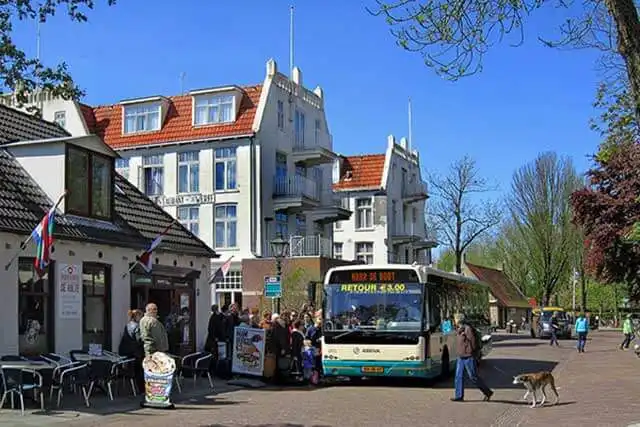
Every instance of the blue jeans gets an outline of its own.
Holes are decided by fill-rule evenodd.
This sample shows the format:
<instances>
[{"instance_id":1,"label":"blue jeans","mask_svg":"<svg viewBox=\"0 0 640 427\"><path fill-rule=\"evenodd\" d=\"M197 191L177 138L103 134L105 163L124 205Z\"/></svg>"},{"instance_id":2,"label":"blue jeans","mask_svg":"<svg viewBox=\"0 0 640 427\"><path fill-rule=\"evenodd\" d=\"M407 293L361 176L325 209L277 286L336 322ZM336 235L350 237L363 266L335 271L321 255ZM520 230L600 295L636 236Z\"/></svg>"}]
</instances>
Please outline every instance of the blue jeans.
<instances>
[{"instance_id":1,"label":"blue jeans","mask_svg":"<svg viewBox=\"0 0 640 427\"><path fill-rule=\"evenodd\" d=\"M557 337L557 331L553 328L552 327L551 332L550 345L553 346L554 342L556 346L560 346L559 345Z\"/></svg>"},{"instance_id":2,"label":"blue jeans","mask_svg":"<svg viewBox=\"0 0 640 427\"><path fill-rule=\"evenodd\" d=\"M455 399L464 399L464 373L466 372L471 382L481 390L485 396L491 395L491 391L482 379L477 375L476 362L473 357L466 358L457 358L455 377L454 383L455 387Z\"/></svg>"},{"instance_id":3,"label":"blue jeans","mask_svg":"<svg viewBox=\"0 0 640 427\"><path fill-rule=\"evenodd\" d=\"M577 347L578 351L583 352L586 342L587 336L587 332L578 332L578 338Z\"/></svg>"}]
</instances>

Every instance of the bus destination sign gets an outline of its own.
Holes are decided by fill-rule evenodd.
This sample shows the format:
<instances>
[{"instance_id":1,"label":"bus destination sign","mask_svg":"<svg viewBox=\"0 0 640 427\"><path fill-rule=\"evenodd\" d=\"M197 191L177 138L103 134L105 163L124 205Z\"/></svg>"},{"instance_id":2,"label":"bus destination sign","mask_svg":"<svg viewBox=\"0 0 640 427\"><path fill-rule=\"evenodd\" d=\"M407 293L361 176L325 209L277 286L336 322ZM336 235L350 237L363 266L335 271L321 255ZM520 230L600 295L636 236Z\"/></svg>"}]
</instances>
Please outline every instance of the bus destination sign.
<instances>
[{"instance_id":1,"label":"bus destination sign","mask_svg":"<svg viewBox=\"0 0 640 427\"><path fill-rule=\"evenodd\" d=\"M350 284L393 283L419 283L419 279L415 270L411 269L397 269L375 270L361 269L363 270L340 270L332 272L328 283L337 284Z\"/></svg>"},{"instance_id":2,"label":"bus destination sign","mask_svg":"<svg viewBox=\"0 0 640 427\"><path fill-rule=\"evenodd\" d=\"M349 284L341 284L336 287L338 291L342 293L365 294L407 294L420 293L420 285L416 284L392 283L351 283Z\"/></svg>"}]
</instances>

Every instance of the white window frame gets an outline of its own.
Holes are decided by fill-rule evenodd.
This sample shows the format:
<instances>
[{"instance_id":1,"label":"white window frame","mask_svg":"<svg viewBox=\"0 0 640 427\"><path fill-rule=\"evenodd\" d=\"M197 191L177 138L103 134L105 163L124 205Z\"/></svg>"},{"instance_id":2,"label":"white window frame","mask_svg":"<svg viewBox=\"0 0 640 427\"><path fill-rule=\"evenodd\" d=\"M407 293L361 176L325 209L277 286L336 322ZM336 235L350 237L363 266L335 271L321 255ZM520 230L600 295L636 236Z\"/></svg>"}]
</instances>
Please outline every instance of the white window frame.
<instances>
[{"instance_id":1,"label":"white window frame","mask_svg":"<svg viewBox=\"0 0 640 427\"><path fill-rule=\"evenodd\" d=\"M203 126L219 124L232 123L236 121L236 96L232 94L204 94L194 96L192 103L192 122L194 127L199 126ZM223 120L222 112L223 110L222 106L227 106L230 105L231 113L228 121ZM205 109L207 120L201 123L198 123L197 118L198 116L197 111L200 109ZM208 121L210 110L216 108L217 108L216 116L212 121ZM202 105L198 105L199 101L204 101Z\"/></svg>"},{"instance_id":2,"label":"white window frame","mask_svg":"<svg viewBox=\"0 0 640 427\"><path fill-rule=\"evenodd\" d=\"M130 168L130 159L128 158L116 158L115 161L115 166L116 172L122 176L126 179L129 180Z\"/></svg>"},{"instance_id":3,"label":"white window frame","mask_svg":"<svg viewBox=\"0 0 640 427\"><path fill-rule=\"evenodd\" d=\"M147 103L127 105L123 106L122 121L122 130L123 134L130 134L146 132L151 132L160 130L162 123L161 124L162 116L162 105L158 102L151 103ZM129 117L143 118L143 126L139 127L139 123L137 119L135 121L134 129L127 129L127 118ZM147 126L149 122L149 117L157 114L157 126L151 128Z\"/></svg>"},{"instance_id":4,"label":"white window frame","mask_svg":"<svg viewBox=\"0 0 640 427\"><path fill-rule=\"evenodd\" d=\"M199 192L199 184L200 180L199 176L198 177L197 188L194 188L194 184L191 180L191 170L194 166L198 168L198 175L199 175L199 171L200 161L199 157L200 151L187 151L185 152L177 152L177 188L179 194L191 194ZM187 167L187 191L180 191L181 187L180 176L180 167ZM189 158L189 155L195 154L195 158ZM181 155L188 156L185 158L181 159Z\"/></svg>"},{"instance_id":5,"label":"white window frame","mask_svg":"<svg viewBox=\"0 0 640 427\"><path fill-rule=\"evenodd\" d=\"M238 205L234 203L226 203L222 204L218 204L214 206L214 245L216 249L233 249L237 248L238 244ZM235 232L235 246L230 246L227 240L227 233L229 226L229 224L235 222L236 225ZM218 245L217 226L219 222L224 224L223 244L219 247ZM218 217L217 214L218 208L225 208L225 217ZM230 217L227 210L230 206L235 208L235 217Z\"/></svg>"},{"instance_id":6,"label":"white window frame","mask_svg":"<svg viewBox=\"0 0 640 427\"><path fill-rule=\"evenodd\" d=\"M60 127L65 128L66 126L66 111L62 110L60 111L56 111L54 114L54 122L60 126Z\"/></svg>"},{"instance_id":7,"label":"white window frame","mask_svg":"<svg viewBox=\"0 0 640 427\"><path fill-rule=\"evenodd\" d=\"M358 261L363 261L367 264L373 264L374 252L374 242L355 242L355 259Z\"/></svg>"},{"instance_id":8,"label":"white window frame","mask_svg":"<svg viewBox=\"0 0 640 427\"><path fill-rule=\"evenodd\" d=\"M363 198L357 198L355 201L355 230L369 230L373 229L373 197L365 197ZM359 206L359 202L368 200L368 205ZM362 223L363 217L365 223L367 218L369 220L369 224L365 224Z\"/></svg>"},{"instance_id":9,"label":"white window frame","mask_svg":"<svg viewBox=\"0 0 640 427\"><path fill-rule=\"evenodd\" d=\"M195 205L177 206L177 218L180 223L192 233L197 236L199 235L199 206ZM192 218L191 213L196 211L196 218ZM186 216L183 214L186 213Z\"/></svg>"},{"instance_id":10,"label":"white window frame","mask_svg":"<svg viewBox=\"0 0 640 427\"><path fill-rule=\"evenodd\" d=\"M164 181L165 177L164 170L164 155L160 154L155 154L157 155L143 156L142 161L142 172L141 179L142 183L141 190L145 195L150 196L156 196L164 194ZM148 194L147 192L146 169L162 169L162 178L163 182L159 183L156 183L160 190L158 193Z\"/></svg>"},{"instance_id":11,"label":"white window frame","mask_svg":"<svg viewBox=\"0 0 640 427\"><path fill-rule=\"evenodd\" d=\"M219 147L214 150L214 168L213 172L214 182L214 191L220 192L229 191L236 191L238 188L238 166L237 159L238 155L237 151L237 147ZM217 176L217 167L218 163L224 164L224 182L222 188L218 189ZM233 164L235 173L234 180L234 186L230 187L228 180L228 171L231 164ZM226 153L229 149L234 154L231 156L227 156ZM219 157L218 153L223 153Z\"/></svg>"},{"instance_id":12,"label":"white window frame","mask_svg":"<svg viewBox=\"0 0 640 427\"><path fill-rule=\"evenodd\" d=\"M333 249L333 258L335 259L339 259L339 260L343 259L344 254L343 252L344 246L342 242L334 242Z\"/></svg>"},{"instance_id":13,"label":"white window frame","mask_svg":"<svg viewBox=\"0 0 640 427\"><path fill-rule=\"evenodd\" d=\"M284 103L282 100L278 100L277 103L277 126L279 130L284 130L284 124L285 120L284 115Z\"/></svg>"}]
</instances>

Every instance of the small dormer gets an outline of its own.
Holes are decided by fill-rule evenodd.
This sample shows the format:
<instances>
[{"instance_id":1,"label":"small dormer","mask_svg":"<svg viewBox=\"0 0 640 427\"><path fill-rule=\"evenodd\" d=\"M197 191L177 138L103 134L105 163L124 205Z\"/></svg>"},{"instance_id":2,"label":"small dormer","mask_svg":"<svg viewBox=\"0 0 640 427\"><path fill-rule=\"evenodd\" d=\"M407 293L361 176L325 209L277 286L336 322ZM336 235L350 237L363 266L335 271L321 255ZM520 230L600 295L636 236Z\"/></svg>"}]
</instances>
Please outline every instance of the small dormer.
<instances>
[{"instance_id":1,"label":"small dormer","mask_svg":"<svg viewBox=\"0 0 640 427\"><path fill-rule=\"evenodd\" d=\"M116 153L111 151L107 146L101 146L87 139L79 139L65 143L65 156L64 179L65 187L68 191L65 202L65 213L102 220L111 221L113 216L114 204L114 182Z\"/></svg>"},{"instance_id":2,"label":"small dormer","mask_svg":"<svg viewBox=\"0 0 640 427\"><path fill-rule=\"evenodd\" d=\"M234 86L226 86L224 87L213 88L191 91L190 94L193 100L192 119L193 127L212 125L235 123L244 92L240 87Z\"/></svg>"},{"instance_id":3,"label":"small dormer","mask_svg":"<svg viewBox=\"0 0 640 427\"><path fill-rule=\"evenodd\" d=\"M125 100L120 102L123 110L122 123L122 131L123 135L136 134L147 132L152 132L160 130L168 112L170 103L168 99L162 96L141 98Z\"/></svg>"},{"instance_id":4,"label":"small dormer","mask_svg":"<svg viewBox=\"0 0 640 427\"><path fill-rule=\"evenodd\" d=\"M108 221L112 221L114 206L114 191L115 159L119 156L96 135L76 137L63 137L8 143L3 145L33 178L51 200L56 200L66 191L66 196L60 205L60 209L67 214Z\"/></svg>"}]
</instances>

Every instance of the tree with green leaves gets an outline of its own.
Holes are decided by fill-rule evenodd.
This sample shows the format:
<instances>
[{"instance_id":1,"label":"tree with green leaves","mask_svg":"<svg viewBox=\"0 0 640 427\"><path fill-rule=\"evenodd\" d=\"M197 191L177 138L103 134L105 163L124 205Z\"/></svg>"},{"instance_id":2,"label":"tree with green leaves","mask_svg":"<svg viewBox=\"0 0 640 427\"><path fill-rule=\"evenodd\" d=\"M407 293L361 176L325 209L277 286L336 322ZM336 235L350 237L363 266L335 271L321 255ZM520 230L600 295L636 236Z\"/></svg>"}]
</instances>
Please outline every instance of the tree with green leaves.
<instances>
[{"instance_id":1,"label":"tree with green leaves","mask_svg":"<svg viewBox=\"0 0 640 427\"><path fill-rule=\"evenodd\" d=\"M83 95L82 90L74 83L67 66L64 62L53 67L46 66L37 58L32 58L16 45L12 36L15 22L29 20L36 22L44 23L51 17L62 11L66 13L72 22L82 23L87 21L87 11L94 8L94 0L42 0L37 2L28 0L8 0L0 3L0 36L2 47L0 51L0 78L4 87L9 89L15 93L19 105L26 103L30 94L37 90L43 90L64 99L76 99ZM109 6L115 4L116 0L105 0Z\"/></svg>"},{"instance_id":2,"label":"tree with green leaves","mask_svg":"<svg viewBox=\"0 0 640 427\"><path fill-rule=\"evenodd\" d=\"M512 45L519 45L524 41L526 20L533 14L544 8L562 8L567 17L560 28L560 36L556 40L546 39L542 34L538 38L545 44L552 47L594 48L605 53L605 58L610 58L612 52L621 58L628 81L636 118L640 120L640 22L637 3L633 0L586 0L579 4L563 1L525 0L520 2L475 0L376 0L377 8L368 10L375 15L384 17L399 46L411 52L420 52L427 66L435 69L437 73L451 79L471 75L481 70L484 57L491 47L507 38L512 38Z\"/></svg>"},{"instance_id":3,"label":"tree with green leaves","mask_svg":"<svg viewBox=\"0 0 640 427\"><path fill-rule=\"evenodd\" d=\"M431 222L439 237L453 252L455 256L455 272L462 273L463 254L472 243L500 223L502 215L502 210L499 204L494 201L486 199L479 201L474 198L481 194L486 194L494 189L488 185L486 180L480 176L474 160L466 156L451 165L446 176L429 175L431 194L431 201L429 211Z\"/></svg>"},{"instance_id":4,"label":"tree with green leaves","mask_svg":"<svg viewBox=\"0 0 640 427\"><path fill-rule=\"evenodd\" d=\"M558 285L569 282L575 266L575 249L578 231L572 222L572 213L570 201L571 194L582 186L582 180L576 171L570 159L558 157L555 153L549 152L540 155L533 161L525 165L514 173L509 200L509 207L514 228L514 241L520 241L530 261L528 265L533 282L539 284L541 293L535 296L541 299L544 305L548 305Z\"/></svg>"}]
</instances>

